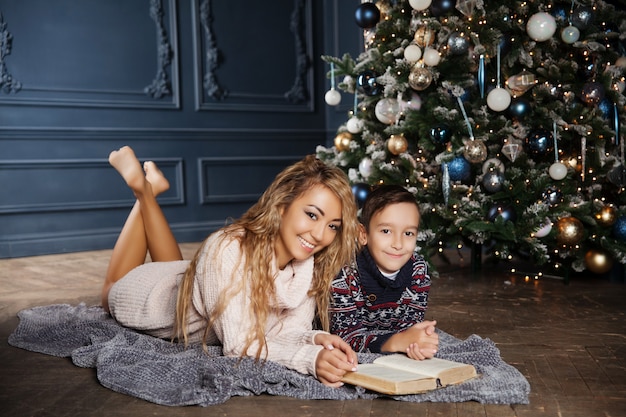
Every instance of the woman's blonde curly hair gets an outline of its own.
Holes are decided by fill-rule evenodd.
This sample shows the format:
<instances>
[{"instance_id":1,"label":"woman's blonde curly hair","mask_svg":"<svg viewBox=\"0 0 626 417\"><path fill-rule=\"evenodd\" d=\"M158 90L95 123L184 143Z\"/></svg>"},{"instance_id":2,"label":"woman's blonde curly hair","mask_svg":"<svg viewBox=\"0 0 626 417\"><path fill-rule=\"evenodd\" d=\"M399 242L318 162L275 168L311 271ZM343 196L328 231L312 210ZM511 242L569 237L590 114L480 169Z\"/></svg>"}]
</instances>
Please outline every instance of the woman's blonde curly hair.
<instances>
[{"instance_id":1,"label":"woman's blonde curly hair","mask_svg":"<svg viewBox=\"0 0 626 417\"><path fill-rule=\"evenodd\" d=\"M314 268L312 284L308 295L315 298L318 316L321 326L324 330L329 330L328 306L329 308L331 282L339 272L341 268L352 260L358 249L358 231L357 208L347 176L339 168L330 166L319 160L314 155L310 155L279 173L257 202L240 218L222 229L223 233L219 245L225 240L235 239L239 240L245 262L243 277L230 277L236 280L245 277L248 283L241 279L234 292L239 291L246 285L250 289L252 304L251 317L255 319L254 330L248 336L247 343L243 350L242 356L255 341L259 344L255 357L259 361L265 346L265 326L274 292L274 269L271 261L275 256L274 249L282 219L281 213L289 207L291 203L307 191L318 185L322 185L332 191L341 202L342 225L331 244L314 255ZM177 299L175 336L188 344L187 325L187 317L191 304L192 291L199 257L202 251L202 246L194 257L185 273L180 286ZM215 321L223 312L234 293L230 292L219 297L219 303L211 309L211 314L205 331L204 344L209 330ZM208 260L205 262L214 262L219 260Z\"/></svg>"}]
</instances>

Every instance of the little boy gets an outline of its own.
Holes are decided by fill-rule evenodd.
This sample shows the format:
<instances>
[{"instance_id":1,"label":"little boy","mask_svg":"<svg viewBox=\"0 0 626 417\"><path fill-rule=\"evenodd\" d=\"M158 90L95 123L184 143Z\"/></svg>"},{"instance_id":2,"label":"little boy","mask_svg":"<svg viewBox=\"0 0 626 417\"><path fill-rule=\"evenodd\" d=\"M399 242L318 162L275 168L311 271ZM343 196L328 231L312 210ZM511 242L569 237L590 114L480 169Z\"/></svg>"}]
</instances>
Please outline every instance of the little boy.
<instances>
[{"instance_id":1,"label":"little boy","mask_svg":"<svg viewBox=\"0 0 626 417\"><path fill-rule=\"evenodd\" d=\"M427 265L423 258L415 252L420 217L419 208L414 196L401 186L383 185L371 192L364 203L361 214L362 231L360 238L363 249L357 256L355 264L344 267L332 284L332 301L330 309L331 332L340 336L357 352L387 353L403 352L413 359L420 360L433 357L437 352L438 336L435 330L436 321L424 321L431 281L427 271Z\"/></svg>"}]
</instances>

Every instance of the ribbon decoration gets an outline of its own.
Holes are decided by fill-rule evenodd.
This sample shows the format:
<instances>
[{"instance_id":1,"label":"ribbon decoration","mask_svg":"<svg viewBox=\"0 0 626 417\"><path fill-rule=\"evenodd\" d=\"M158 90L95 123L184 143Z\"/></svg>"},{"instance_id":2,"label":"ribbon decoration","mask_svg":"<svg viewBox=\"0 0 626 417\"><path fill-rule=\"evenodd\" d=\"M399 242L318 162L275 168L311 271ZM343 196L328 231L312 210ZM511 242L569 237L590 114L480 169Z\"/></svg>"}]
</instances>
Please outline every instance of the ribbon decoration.
<instances>
[{"instance_id":1,"label":"ribbon decoration","mask_svg":"<svg viewBox=\"0 0 626 417\"><path fill-rule=\"evenodd\" d=\"M480 97L483 98L485 97L485 59L484 54L481 54L479 58L479 66L477 75L478 79L478 84L480 93Z\"/></svg>"},{"instance_id":2,"label":"ribbon decoration","mask_svg":"<svg viewBox=\"0 0 626 417\"><path fill-rule=\"evenodd\" d=\"M472 128L461 98L461 96L457 97L457 101L461 110L462 113L467 127L469 132L470 140L474 140L474 136Z\"/></svg>"},{"instance_id":3,"label":"ribbon decoration","mask_svg":"<svg viewBox=\"0 0 626 417\"><path fill-rule=\"evenodd\" d=\"M555 158L555 162L559 162L558 153L558 149L557 130L556 121L553 121L553 132L554 148Z\"/></svg>"},{"instance_id":4,"label":"ribbon decoration","mask_svg":"<svg viewBox=\"0 0 626 417\"><path fill-rule=\"evenodd\" d=\"M617 103L614 102L613 105L614 126L615 134L615 144L618 145L620 144L620 125L618 107Z\"/></svg>"}]
</instances>

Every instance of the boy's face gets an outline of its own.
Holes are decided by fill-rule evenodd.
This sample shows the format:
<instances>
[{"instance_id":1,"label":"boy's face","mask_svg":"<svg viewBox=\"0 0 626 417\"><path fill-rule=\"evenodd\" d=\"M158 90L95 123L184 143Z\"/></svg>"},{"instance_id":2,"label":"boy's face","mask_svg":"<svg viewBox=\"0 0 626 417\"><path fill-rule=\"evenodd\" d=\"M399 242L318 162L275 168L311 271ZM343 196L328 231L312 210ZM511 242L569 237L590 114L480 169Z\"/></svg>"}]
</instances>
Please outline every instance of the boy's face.
<instances>
[{"instance_id":1,"label":"boy's face","mask_svg":"<svg viewBox=\"0 0 626 417\"><path fill-rule=\"evenodd\" d=\"M383 210L376 213L371 217L369 227L365 237L366 243L373 258L381 272L389 274L397 271L409 260L415 249L419 222L419 213L415 205L411 203L397 203L386 206Z\"/></svg>"}]
</instances>

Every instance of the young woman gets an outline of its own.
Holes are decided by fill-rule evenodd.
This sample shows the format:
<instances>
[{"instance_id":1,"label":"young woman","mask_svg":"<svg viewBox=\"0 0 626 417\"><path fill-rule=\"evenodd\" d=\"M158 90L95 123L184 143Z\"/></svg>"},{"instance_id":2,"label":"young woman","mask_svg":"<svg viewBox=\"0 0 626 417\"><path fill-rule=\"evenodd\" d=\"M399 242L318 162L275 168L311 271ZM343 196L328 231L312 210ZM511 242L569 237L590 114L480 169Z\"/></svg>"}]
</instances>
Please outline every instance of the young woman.
<instances>
[{"instance_id":1,"label":"young woman","mask_svg":"<svg viewBox=\"0 0 626 417\"><path fill-rule=\"evenodd\" d=\"M340 335L355 351L381 353L402 352L417 360L433 357L437 351L438 339L434 321L424 321L431 282L424 259L415 252L420 218L419 208L415 198L410 192L398 185L382 185L370 193L364 203L361 215L362 227L361 242L364 246L353 263L345 267L332 283L333 301L330 309L332 333Z\"/></svg>"},{"instance_id":2,"label":"young woman","mask_svg":"<svg viewBox=\"0 0 626 417\"><path fill-rule=\"evenodd\" d=\"M225 355L276 361L299 372L313 375L329 386L340 386L342 375L356 368L357 358L351 348L337 336L312 328L317 309L324 331L329 329L327 313L330 296L330 283L341 266L350 260L356 249L358 228L354 198L345 173L310 156L282 171L256 203L239 219L209 236L191 261L183 261L178 245L156 200L157 195L168 189L169 183L153 162L145 162L142 167L131 148L125 147L110 153L109 161L125 180L137 199L114 247L102 294L102 305L121 324L161 338L173 338L185 343L221 344ZM152 262L144 263L148 252Z\"/></svg>"}]
</instances>

